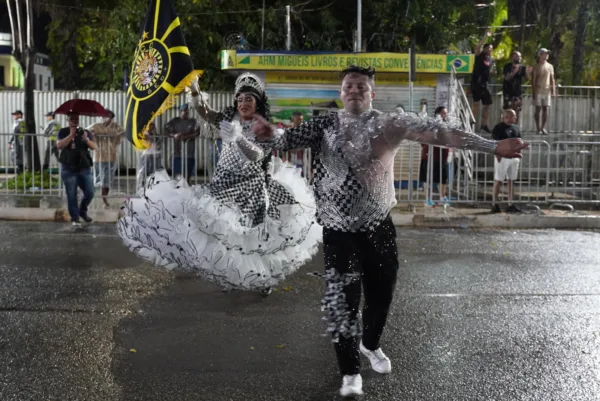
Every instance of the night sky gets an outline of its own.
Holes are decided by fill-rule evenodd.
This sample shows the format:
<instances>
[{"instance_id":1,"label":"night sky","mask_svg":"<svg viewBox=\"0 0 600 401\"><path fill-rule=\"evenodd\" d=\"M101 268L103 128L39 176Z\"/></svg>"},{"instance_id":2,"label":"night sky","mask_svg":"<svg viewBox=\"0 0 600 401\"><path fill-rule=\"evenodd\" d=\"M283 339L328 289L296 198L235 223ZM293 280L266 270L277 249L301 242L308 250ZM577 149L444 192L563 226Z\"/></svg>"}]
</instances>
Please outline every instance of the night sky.
<instances>
[{"instance_id":1,"label":"night sky","mask_svg":"<svg viewBox=\"0 0 600 401\"><path fill-rule=\"evenodd\" d=\"M48 50L46 42L48 37L46 29L50 21L50 16L46 13L37 15L34 24L34 42L39 52L48 54ZM6 2L2 1L0 4L0 32L10 33L10 22L9 20Z\"/></svg>"}]
</instances>

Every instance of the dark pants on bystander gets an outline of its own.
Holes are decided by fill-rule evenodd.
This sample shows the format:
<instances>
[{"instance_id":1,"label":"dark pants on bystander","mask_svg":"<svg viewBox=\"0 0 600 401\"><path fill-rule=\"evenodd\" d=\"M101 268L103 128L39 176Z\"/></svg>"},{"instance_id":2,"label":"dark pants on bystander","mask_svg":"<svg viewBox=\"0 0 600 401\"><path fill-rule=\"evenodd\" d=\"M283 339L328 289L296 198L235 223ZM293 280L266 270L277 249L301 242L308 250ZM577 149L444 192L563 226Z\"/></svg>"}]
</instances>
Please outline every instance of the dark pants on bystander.
<instances>
[{"instance_id":1,"label":"dark pants on bystander","mask_svg":"<svg viewBox=\"0 0 600 401\"><path fill-rule=\"evenodd\" d=\"M79 221L80 216L83 217L87 216L88 207L92 200L94 195L94 190L93 177L91 168L86 168L81 171L73 171L65 169L63 165L63 169L61 175L64 185L67 198L68 209L72 221L75 222ZM77 191L79 187L83 193L83 197L79 206L77 200Z\"/></svg>"},{"instance_id":2,"label":"dark pants on bystander","mask_svg":"<svg viewBox=\"0 0 600 401\"><path fill-rule=\"evenodd\" d=\"M349 315L349 320L353 321L357 319L361 296L361 291L364 290L365 298L362 320L363 331L362 342L367 349L372 350L379 348L379 343L387 318L395 287L398 267L398 252L396 242L396 232L392 219L389 215L374 231L353 233L337 231L325 228L323 232L325 270L334 269L342 276L346 274L359 274L356 278L344 287L345 302ZM339 341L334 344L341 375L353 375L360 373L359 337L339 335Z\"/></svg>"}]
</instances>

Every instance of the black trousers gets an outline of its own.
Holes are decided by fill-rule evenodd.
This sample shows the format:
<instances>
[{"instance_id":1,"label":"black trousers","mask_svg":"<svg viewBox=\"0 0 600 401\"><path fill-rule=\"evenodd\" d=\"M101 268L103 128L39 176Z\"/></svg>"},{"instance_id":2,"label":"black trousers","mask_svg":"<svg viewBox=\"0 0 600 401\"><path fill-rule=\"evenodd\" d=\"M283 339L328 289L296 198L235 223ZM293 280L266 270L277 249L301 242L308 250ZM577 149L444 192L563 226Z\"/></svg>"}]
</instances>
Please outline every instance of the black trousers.
<instances>
[{"instance_id":1,"label":"black trousers","mask_svg":"<svg viewBox=\"0 0 600 401\"><path fill-rule=\"evenodd\" d=\"M357 277L341 287L346 301L341 303L343 310L336 311L335 316L344 315L351 322L350 326L357 322L362 290L365 296L362 318L363 333L362 337L363 345L370 350L377 350L386 322L395 287L398 267L398 252L396 242L396 229L389 215L374 231L362 233L341 232L325 228L323 232L325 270L334 269L341 276L354 273ZM360 372L359 340L357 335L342 334L334 345L339 367L342 375L353 375ZM334 305L341 304L336 301Z\"/></svg>"}]
</instances>

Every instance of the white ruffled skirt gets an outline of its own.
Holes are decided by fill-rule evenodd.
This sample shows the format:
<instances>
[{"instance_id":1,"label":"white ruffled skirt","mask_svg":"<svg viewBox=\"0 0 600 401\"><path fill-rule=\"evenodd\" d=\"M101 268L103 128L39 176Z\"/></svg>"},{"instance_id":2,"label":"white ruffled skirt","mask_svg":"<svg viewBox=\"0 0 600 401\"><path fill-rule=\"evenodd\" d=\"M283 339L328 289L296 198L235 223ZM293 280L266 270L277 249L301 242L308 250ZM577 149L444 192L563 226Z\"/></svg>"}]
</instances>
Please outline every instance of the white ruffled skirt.
<instances>
[{"instance_id":1,"label":"white ruffled skirt","mask_svg":"<svg viewBox=\"0 0 600 401\"><path fill-rule=\"evenodd\" d=\"M225 290L234 289L259 291L276 285L312 258L316 253L322 237L322 228L316 222L315 216L316 208L312 192L298 169L289 164L279 162L274 165L272 177L289 191L298 203L278 206L280 218L276 219L266 216L264 222L253 227L248 227L243 224L247 220L234 205L225 205L212 195L208 185L190 187L184 179L177 181L171 180L164 170L158 171L149 179L144 196L138 199L128 199L123 208L123 215L118 222L118 232L129 249L147 261L170 270L176 269L195 273Z\"/></svg>"}]
</instances>

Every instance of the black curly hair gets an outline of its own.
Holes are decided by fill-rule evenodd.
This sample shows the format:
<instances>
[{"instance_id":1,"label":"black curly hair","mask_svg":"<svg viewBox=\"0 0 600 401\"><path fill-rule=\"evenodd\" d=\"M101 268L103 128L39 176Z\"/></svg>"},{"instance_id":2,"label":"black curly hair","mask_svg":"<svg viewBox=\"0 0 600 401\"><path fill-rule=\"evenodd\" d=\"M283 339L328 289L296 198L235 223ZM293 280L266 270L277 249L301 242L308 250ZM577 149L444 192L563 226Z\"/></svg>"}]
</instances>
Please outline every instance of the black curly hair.
<instances>
[{"instance_id":1,"label":"black curly hair","mask_svg":"<svg viewBox=\"0 0 600 401\"><path fill-rule=\"evenodd\" d=\"M267 120L270 120L270 106L268 102L268 96L264 93L260 94L255 88L249 87L243 87L235 94L234 103L234 107L237 112L237 96L241 93L249 93L253 95L256 99L256 112L260 115Z\"/></svg>"}]
</instances>

